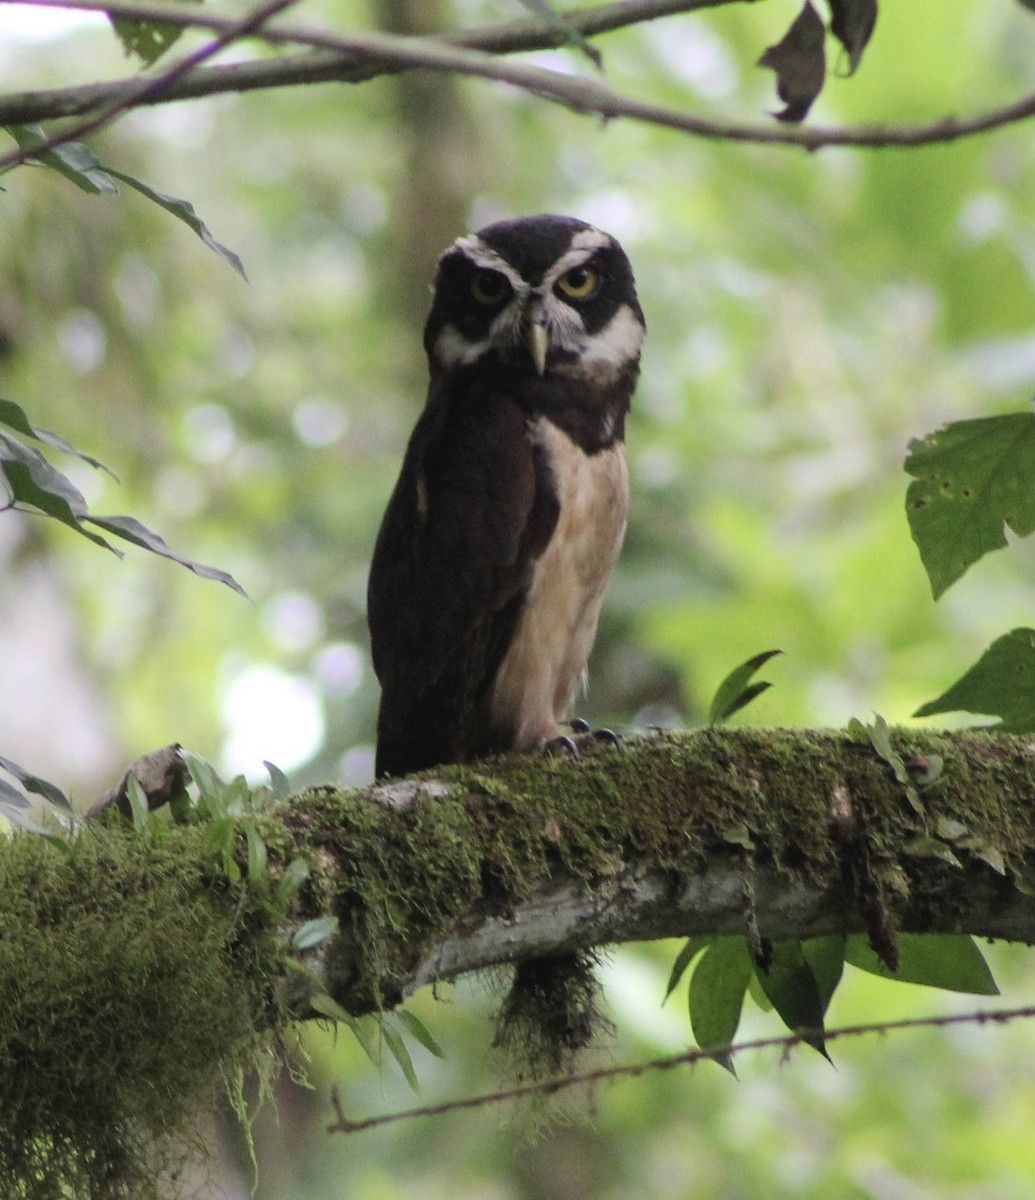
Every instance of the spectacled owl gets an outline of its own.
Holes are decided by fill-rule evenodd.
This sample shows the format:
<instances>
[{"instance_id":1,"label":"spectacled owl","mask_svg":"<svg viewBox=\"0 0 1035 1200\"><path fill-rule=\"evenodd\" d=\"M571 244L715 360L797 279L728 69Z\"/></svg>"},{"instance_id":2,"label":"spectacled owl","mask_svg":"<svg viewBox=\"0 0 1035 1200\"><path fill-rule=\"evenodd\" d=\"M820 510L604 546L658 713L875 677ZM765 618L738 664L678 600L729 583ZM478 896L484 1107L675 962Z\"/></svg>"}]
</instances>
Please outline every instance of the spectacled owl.
<instances>
[{"instance_id":1,"label":"spectacled owl","mask_svg":"<svg viewBox=\"0 0 1035 1200\"><path fill-rule=\"evenodd\" d=\"M453 243L439 261L424 338L431 384L378 535L369 579L368 612L374 667L382 688L377 735L376 776L397 776L447 762L464 762L498 752L534 750L558 738L591 651L606 587L623 541L629 504L623 428L636 382L645 324L628 258L614 237L570 216L543 215L496 222Z\"/></svg>"}]
</instances>

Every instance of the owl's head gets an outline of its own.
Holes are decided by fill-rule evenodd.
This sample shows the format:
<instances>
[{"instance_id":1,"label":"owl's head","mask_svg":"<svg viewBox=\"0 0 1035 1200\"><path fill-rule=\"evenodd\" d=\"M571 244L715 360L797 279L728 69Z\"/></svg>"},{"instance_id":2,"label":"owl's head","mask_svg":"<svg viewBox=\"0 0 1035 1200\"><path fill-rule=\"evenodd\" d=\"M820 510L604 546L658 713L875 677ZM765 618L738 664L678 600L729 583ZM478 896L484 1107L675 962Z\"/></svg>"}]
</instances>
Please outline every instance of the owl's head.
<instances>
[{"instance_id":1,"label":"owl's head","mask_svg":"<svg viewBox=\"0 0 1035 1200\"><path fill-rule=\"evenodd\" d=\"M629 260L617 241L608 234L573 217L543 215L497 222L457 240L440 258L424 342L434 374L484 361L500 362L519 372L542 375L566 375L589 381L610 381L636 368L645 327Z\"/></svg>"}]
</instances>

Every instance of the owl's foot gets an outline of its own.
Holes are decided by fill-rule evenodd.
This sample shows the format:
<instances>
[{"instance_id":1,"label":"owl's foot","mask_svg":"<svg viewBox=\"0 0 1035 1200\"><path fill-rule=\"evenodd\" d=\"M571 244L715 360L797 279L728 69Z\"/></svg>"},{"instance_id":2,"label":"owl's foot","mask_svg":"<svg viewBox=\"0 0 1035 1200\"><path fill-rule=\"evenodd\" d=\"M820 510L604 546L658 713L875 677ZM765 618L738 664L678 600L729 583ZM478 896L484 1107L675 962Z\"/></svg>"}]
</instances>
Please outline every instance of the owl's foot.
<instances>
[{"instance_id":1,"label":"owl's foot","mask_svg":"<svg viewBox=\"0 0 1035 1200\"><path fill-rule=\"evenodd\" d=\"M543 749L549 754L555 756L565 755L576 758L580 757L583 751L595 751L606 745L621 751L622 745L620 737L611 730L604 728L594 730L584 719L576 718L566 722L572 731L572 735L559 735L547 741Z\"/></svg>"}]
</instances>

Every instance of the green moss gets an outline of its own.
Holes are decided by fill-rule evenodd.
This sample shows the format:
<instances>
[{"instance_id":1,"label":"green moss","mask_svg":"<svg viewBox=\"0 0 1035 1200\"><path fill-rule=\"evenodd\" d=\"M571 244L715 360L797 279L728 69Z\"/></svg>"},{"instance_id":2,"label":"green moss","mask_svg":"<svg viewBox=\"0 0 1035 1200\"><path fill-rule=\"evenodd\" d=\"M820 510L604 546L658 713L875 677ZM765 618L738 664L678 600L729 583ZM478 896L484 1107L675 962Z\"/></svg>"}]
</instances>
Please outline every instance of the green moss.
<instances>
[{"instance_id":1,"label":"green moss","mask_svg":"<svg viewBox=\"0 0 1035 1200\"><path fill-rule=\"evenodd\" d=\"M147 841L127 830L88 830L75 840L70 855L43 838L23 834L0 842L0 1193L7 1200L148 1200L160 1196L182 1157L200 1107L210 1106L241 1073L268 1062L281 1020L267 990L276 947L260 916L208 874L200 862L197 831L168 828Z\"/></svg>"}]
</instances>

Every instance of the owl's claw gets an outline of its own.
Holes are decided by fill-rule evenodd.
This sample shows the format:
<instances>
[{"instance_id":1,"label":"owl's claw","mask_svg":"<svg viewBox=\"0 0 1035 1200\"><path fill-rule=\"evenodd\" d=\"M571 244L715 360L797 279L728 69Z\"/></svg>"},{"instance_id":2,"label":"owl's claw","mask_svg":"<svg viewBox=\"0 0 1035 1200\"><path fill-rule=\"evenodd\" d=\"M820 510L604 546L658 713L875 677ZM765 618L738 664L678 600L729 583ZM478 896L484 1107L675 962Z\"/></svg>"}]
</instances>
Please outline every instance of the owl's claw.
<instances>
[{"instance_id":1,"label":"owl's claw","mask_svg":"<svg viewBox=\"0 0 1035 1200\"><path fill-rule=\"evenodd\" d=\"M553 757L558 757L562 756L576 758L580 757L578 747L574 739L565 735L559 735L547 741L543 747L544 752Z\"/></svg>"},{"instance_id":2,"label":"owl's claw","mask_svg":"<svg viewBox=\"0 0 1035 1200\"><path fill-rule=\"evenodd\" d=\"M622 745L620 737L608 728L594 729L583 718L575 718L565 723L572 731L572 736L561 735L549 740L543 748L552 755L563 755L575 758L580 757L583 750L591 750L606 745L621 751Z\"/></svg>"}]
</instances>

